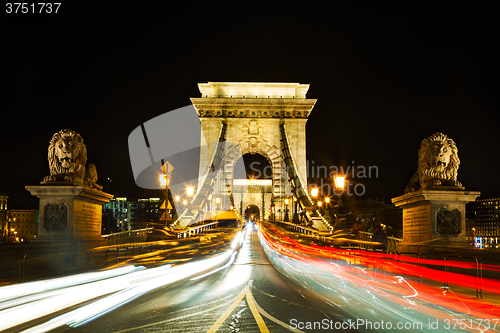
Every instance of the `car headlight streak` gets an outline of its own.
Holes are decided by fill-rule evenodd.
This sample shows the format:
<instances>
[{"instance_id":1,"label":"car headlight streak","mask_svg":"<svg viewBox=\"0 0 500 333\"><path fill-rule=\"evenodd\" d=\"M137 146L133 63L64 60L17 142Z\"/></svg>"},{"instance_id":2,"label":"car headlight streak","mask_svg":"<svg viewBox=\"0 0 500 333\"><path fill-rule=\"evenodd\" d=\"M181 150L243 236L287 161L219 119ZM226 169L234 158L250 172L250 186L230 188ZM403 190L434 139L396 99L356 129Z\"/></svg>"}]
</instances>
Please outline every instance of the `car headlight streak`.
<instances>
[{"instance_id":1,"label":"car headlight streak","mask_svg":"<svg viewBox=\"0 0 500 333\"><path fill-rule=\"evenodd\" d=\"M100 297L104 297L79 308L56 317L44 323L26 330L25 332L45 332L66 324L72 327L78 327L123 305L152 290L189 277L199 274L225 263L224 268L233 262L238 249L244 238L241 231L231 243L231 249L216 256L205 259L193 261L176 266L167 265L148 269L142 266L128 266L99 272L79 274L72 276L3 287L0 288L0 331L17 326L21 324L79 304Z\"/></svg>"}]
</instances>

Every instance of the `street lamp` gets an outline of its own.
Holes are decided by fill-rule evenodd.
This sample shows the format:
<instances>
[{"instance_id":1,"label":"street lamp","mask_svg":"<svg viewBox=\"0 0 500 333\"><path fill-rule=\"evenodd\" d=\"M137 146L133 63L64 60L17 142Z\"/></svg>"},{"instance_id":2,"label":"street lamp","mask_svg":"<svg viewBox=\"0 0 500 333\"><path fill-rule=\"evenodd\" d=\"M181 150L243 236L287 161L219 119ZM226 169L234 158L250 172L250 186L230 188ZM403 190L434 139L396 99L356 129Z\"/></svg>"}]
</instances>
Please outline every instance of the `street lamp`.
<instances>
[{"instance_id":1,"label":"street lamp","mask_svg":"<svg viewBox=\"0 0 500 333\"><path fill-rule=\"evenodd\" d=\"M346 180L344 179L347 177L343 176L335 176L334 179L335 186L336 190L342 190L341 193L342 193L345 187Z\"/></svg>"},{"instance_id":2,"label":"street lamp","mask_svg":"<svg viewBox=\"0 0 500 333\"><path fill-rule=\"evenodd\" d=\"M216 203L216 210L220 210L219 206L220 200L220 198L218 197L215 199Z\"/></svg>"},{"instance_id":3,"label":"street lamp","mask_svg":"<svg viewBox=\"0 0 500 333\"><path fill-rule=\"evenodd\" d=\"M161 186L165 186L165 188L168 184L168 182L167 175L163 174L160 174L160 182Z\"/></svg>"},{"instance_id":4,"label":"street lamp","mask_svg":"<svg viewBox=\"0 0 500 333\"><path fill-rule=\"evenodd\" d=\"M188 186L187 188L186 186L186 191L187 195L191 197L192 195L193 197L194 191L194 187Z\"/></svg>"}]
</instances>

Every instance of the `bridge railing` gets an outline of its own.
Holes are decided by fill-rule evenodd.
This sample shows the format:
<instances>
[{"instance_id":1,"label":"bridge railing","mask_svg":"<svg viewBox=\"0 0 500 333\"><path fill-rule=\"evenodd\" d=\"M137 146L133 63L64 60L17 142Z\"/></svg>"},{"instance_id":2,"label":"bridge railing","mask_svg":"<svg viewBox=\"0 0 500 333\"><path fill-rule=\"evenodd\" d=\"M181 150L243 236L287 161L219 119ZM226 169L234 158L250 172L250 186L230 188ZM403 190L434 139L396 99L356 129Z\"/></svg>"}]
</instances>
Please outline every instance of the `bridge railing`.
<instances>
[{"instance_id":1,"label":"bridge railing","mask_svg":"<svg viewBox=\"0 0 500 333\"><path fill-rule=\"evenodd\" d=\"M146 241L147 235L148 233L152 233L154 227L147 227L149 228L138 229L120 232L104 235L100 236L106 240L106 245L115 245L129 243L142 243Z\"/></svg>"},{"instance_id":2,"label":"bridge railing","mask_svg":"<svg viewBox=\"0 0 500 333\"><path fill-rule=\"evenodd\" d=\"M284 227L288 228L296 232L299 232L308 235L312 235L313 237L325 242L327 237L328 237L332 234L329 232L322 232L316 229L306 227L292 223L288 222L280 221L274 221L274 222L279 224Z\"/></svg>"},{"instance_id":3,"label":"bridge railing","mask_svg":"<svg viewBox=\"0 0 500 333\"><path fill-rule=\"evenodd\" d=\"M331 231L325 232L319 231L319 230L303 226L288 222L280 221L274 221L277 223L296 232L315 236L318 240L324 241L331 236L332 232ZM402 239L389 236L388 235L387 240L388 240L386 252L391 253L397 253L397 248L398 244L402 241ZM366 232L360 232L357 240L362 241L372 241L372 233ZM357 244L353 247L360 249L369 249L370 247L366 245L361 244Z\"/></svg>"},{"instance_id":4,"label":"bridge railing","mask_svg":"<svg viewBox=\"0 0 500 333\"><path fill-rule=\"evenodd\" d=\"M137 255L160 250L172 248L172 242L150 242L148 243L132 243L104 246L89 250L71 251L67 251L63 248L59 249L55 249L39 247L34 249L29 247L17 247L4 251L0 251L0 285L25 282L95 271L105 269L111 266L118 265L133 259Z\"/></svg>"},{"instance_id":5,"label":"bridge railing","mask_svg":"<svg viewBox=\"0 0 500 333\"><path fill-rule=\"evenodd\" d=\"M196 226L191 226L193 227L187 226L186 228L179 231L173 231L177 234L177 238L184 238L193 236L208 231L208 230L217 228L219 223L218 221L214 221L214 222L204 224Z\"/></svg>"},{"instance_id":6,"label":"bridge railing","mask_svg":"<svg viewBox=\"0 0 500 333\"><path fill-rule=\"evenodd\" d=\"M402 242L402 239L393 237L388 235L387 240L387 247L386 252L393 253L397 253L397 247L400 242ZM373 234L368 232L364 232L362 231L360 232L359 233L359 240L366 241L372 241L372 238Z\"/></svg>"}]
</instances>

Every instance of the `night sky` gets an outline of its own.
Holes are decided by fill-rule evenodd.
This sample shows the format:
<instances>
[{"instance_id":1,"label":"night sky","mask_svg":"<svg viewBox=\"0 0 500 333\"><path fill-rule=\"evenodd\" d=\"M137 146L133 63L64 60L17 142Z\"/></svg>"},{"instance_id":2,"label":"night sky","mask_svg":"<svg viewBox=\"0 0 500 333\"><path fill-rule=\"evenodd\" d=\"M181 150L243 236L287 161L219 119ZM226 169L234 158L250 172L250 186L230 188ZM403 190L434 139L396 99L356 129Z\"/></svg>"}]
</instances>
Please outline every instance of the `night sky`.
<instances>
[{"instance_id":1,"label":"night sky","mask_svg":"<svg viewBox=\"0 0 500 333\"><path fill-rule=\"evenodd\" d=\"M307 123L307 157L317 165L336 166L378 166L378 178L355 180L366 185L366 197L390 198L401 194L417 167L417 153L421 140L440 130L457 142L461 162L458 178L468 190L480 190L485 198L500 195L499 157L498 38L497 11L482 4L459 6L455 3L397 5L335 3L327 7L311 6L309 2L283 1L276 4L269 2L213 2L172 5L168 2L137 2L111 7L96 7L85 2L61 5L58 14L3 14L0 20L2 48L1 78L0 191L9 195L9 208L37 208L38 201L25 190L23 186L37 184L48 174L47 147L52 134L68 127L81 134L88 149L88 161L96 164L100 184L109 176L116 185L116 196L142 197L151 195L135 185L128 155L128 136L137 126L154 117L189 104L189 97L200 97L197 83L212 81L245 82L294 82L311 84L307 97L318 99Z\"/></svg>"}]
</instances>

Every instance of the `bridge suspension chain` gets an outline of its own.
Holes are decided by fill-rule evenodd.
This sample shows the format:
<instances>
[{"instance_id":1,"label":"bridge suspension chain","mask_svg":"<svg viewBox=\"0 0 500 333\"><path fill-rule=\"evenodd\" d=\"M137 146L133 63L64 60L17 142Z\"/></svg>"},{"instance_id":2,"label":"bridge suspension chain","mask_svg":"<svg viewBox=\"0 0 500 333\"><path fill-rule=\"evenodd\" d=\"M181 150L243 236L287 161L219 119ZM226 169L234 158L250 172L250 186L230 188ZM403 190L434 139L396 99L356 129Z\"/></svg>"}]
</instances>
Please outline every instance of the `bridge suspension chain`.
<instances>
[{"instance_id":1,"label":"bridge suspension chain","mask_svg":"<svg viewBox=\"0 0 500 333\"><path fill-rule=\"evenodd\" d=\"M214 187L218 180L225 151L225 146L227 130L227 125L225 122L221 122L221 127L216 145L216 147L206 174L199 189L191 201L189 205L179 217L172 225L172 227L177 227L181 222L183 220L197 221L200 217L203 208L209 199L209 195L213 192ZM226 181L226 185L232 206L234 207L234 201L230 185Z\"/></svg>"},{"instance_id":2,"label":"bridge suspension chain","mask_svg":"<svg viewBox=\"0 0 500 333\"><path fill-rule=\"evenodd\" d=\"M292 192L297 199L301 210L305 212L305 216L308 222L316 226L322 227L331 231L332 227L329 223L321 214L318 210L314 208L314 203L312 199L309 195L309 193L302 180L299 172L289 144L286 128L284 123L279 124L281 138L280 138L285 165L288 176L288 180L292 188Z\"/></svg>"}]
</instances>

